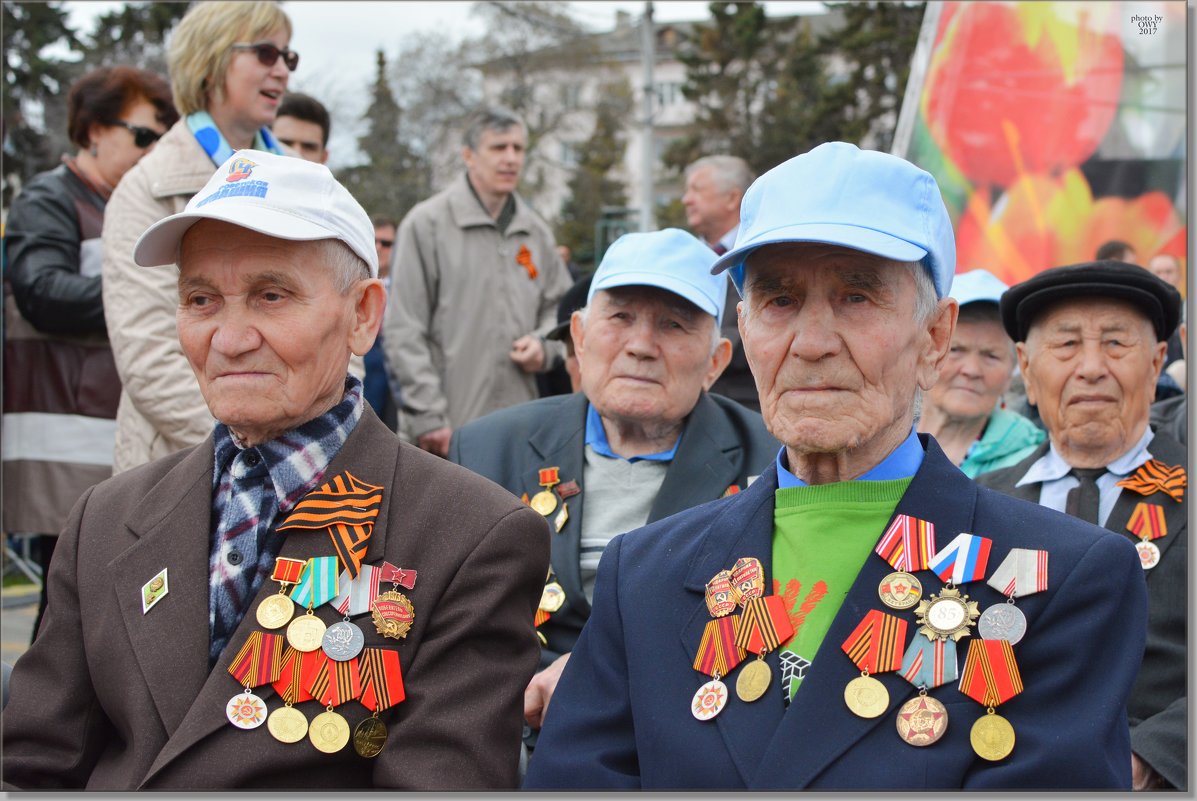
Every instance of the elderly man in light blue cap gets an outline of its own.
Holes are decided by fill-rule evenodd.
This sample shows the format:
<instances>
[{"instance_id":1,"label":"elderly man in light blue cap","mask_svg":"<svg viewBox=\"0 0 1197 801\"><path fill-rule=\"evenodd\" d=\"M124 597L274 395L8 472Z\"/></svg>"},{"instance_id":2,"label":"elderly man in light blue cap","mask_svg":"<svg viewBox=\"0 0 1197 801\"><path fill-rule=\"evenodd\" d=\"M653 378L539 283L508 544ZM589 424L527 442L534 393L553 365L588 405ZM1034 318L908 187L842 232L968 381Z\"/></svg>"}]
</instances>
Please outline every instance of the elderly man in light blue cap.
<instances>
[{"instance_id":1,"label":"elderly man in light blue cap","mask_svg":"<svg viewBox=\"0 0 1197 801\"><path fill-rule=\"evenodd\" d=\"M624 235L608 249L592 280L585 308L572 314L571 335L579 362L582 391L573 395L549 397L493 413L461 428L451 441L450 458L525 498L553 524L552 572L543 612L551 617L541 625L543 670L534 678L524 699L528 724L538 729L561 671L589 614L596 569L604 549L613 536L743 488L770 463L779 446L764 429L760 415L708 390L730 360L730 345L718 329L726 296L724 276L710 273L716 255L692 234L676 229Z\"/></svg>"},{"instance_id":2,"label":"elderly man in light blue cap","mask_svg":"<svg viewBox=\"0 0 1197 801\"><path fill-rule=\"evenodd\" d=\"M998 303L1008 286L987 270L978 269L955 276L951 294L961 307L949 354L938 381L925 395L917 431L933 436L948 458L970 477L1018 463L1046 439L1046 432L1021 414L1006 408L1002 399L1010 385L1017 363L1014 344L1003 328Z\"/></svg>"},{"instance_id":3,"label":"elderly man in light blue cap","mask_svg":"<svg viewBox=\"0 0 1197 801\"><path fill-rule=\"evenodd\" d=\"M615 538L607 545L598 570L592 613L557 687L524 787L561 788L924 790L962 788L1130 787L1126 701L1144 643L1145 592L1126 538L976 486L947 459L933 438L913 432L918 394L934 386L949 351L958 305L949 295L955 262L952 226L933 176L900 158L831 142L781 164L758 179L745 194L736 246L713 265L715 274L729 268L740 292L739 327L769 429L783 444L773 463L747 490Z\"/></svg>"}]
</instances>

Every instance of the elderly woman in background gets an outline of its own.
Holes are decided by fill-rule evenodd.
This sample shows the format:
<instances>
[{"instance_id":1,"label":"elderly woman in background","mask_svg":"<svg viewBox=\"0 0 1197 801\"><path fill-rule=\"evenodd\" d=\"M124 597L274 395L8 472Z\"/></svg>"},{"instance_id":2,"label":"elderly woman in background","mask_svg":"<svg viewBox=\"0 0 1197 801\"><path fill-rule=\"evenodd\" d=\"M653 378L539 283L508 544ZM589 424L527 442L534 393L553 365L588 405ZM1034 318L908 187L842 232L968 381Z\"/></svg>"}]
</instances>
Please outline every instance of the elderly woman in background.
<instances>
[{"instance_id":1,"label":"elderly woman in background","mask_svg":"<svg viewBox=\"0 0 1197 801\"><path fill-rule=\"evenodd\" d=\"M39 534L34 550L44 572L71 507L87 488L111 475L116 412L120 385L106 333L100 274L100 235L108 199L121 177L154 147L160 136L178 119L167 83L155 74L125 66L95 68L78 79L67 93L69 139L80 148L74 156L63 156L61 165L35 176L13 200L5 235L7 248L3 408L3 530ZM45 606L44 589L38 619Z\"/></svg>"},{"instance_id":2,"label":"elderly woman in background","mask_svg":"<svg viewBox=\"0 0 1197 801\"><path fill-rule=\"evenodd\" d=\"M949 354L936 385L925 393L918 432L933 435L946 454L969 478L1016 463L1036 448L1045 438L1045 433L1026 418L1004 407L1000 400L1010 384L1016 364L1014 345L1002 327L998 307L1000 296L1008 287L987 270L980 269L955 276L951 294L960 304L960 311Z\"/></svg>"},{"instance_id":3,"label":"elderly woman in background","mask_svg":"<svg viewBox=\"0 0 1197 801\"><path fill-rule=\"evenodd\" d=\"M299 56L289 49L291 22L276 2L203 2L193 5L173 32L167 58L175 101L184 117L165 134L154 154L132 169L113 195L103 234L104 295L109 333L123 386L117 418L114 472L119 472L204 440L214 424L176 337L177 271L140 269L132 261L133 242L153 222L178 212L235 150L246 148L283 153L269 130Z\"/></svg>"}]
</instances>

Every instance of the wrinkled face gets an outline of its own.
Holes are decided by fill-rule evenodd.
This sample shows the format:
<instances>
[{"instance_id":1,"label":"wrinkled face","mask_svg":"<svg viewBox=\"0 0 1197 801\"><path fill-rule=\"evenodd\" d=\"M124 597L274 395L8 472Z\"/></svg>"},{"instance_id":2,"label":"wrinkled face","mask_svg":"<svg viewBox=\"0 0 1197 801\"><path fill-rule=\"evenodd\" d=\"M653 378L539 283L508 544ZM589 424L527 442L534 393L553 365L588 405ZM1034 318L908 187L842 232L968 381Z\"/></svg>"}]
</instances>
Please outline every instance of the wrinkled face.
<instances>
[{"instance_id":1,"label":"wrinkled face","mask_svg":"<svg viewBox=\"0 0 1197 801\"><path fill-rule=\"evenodd\" d=\"M797 454L838 454L888 444L872 463L877 464L911 429L915 391L933 386L955 315L939 331L936 314L925 324L915 320L916 284L909 270L869 254L845 248L806 243L766 245L749 256L746 273L746 299L742 302L739 323L745 353L755 378L766 425L776 438ZM946 340L939 344L932 332Z\"/></svg>"},{"instance_id":2,"label":"wrinkled face","mask_svg":"<svg viewBox=\"0 0 1197 801\"><path fill-rule=\"evenodd\" d=\"M1015 363L1012 344L998 321L985 319L960 319L954 332L948 357L945 361L938 382L926 393L925 404L938 408L951 418L962 419L988 418L1010 383Z\"/></svg>"},{"instance_id":3,"label":"wrinkled face","mask_svg":"<svg viewBox=\"0 0 1197 801\"><path fill-rule=\"evenodd\" d=\"M323 130L319 124L291 116L280 116L275 120L272 129L276 139L283 144L295 150L302 159L317 163L327 163L328 153L323 143Z\"/></svg>"},{"instance_id":4,"label":"wrinkled face","mask_svg":"<svg viewBox=\"0 0 1197 801\"><path fill-rule=\"evenodd\" d=\"M517 187L524 162L527 136L522 126L513 125L505 130L485 129L480 134L477 151L466 147L463 152L469 178L478 194L511 194Z\"/></svg>"},{"instance_id":5,"label":"wrinkled face","mask_svg":"<svg viewBox=\"0 0 1197 801\"><path fill-rule=\"evenodd\" d=\"M143 149L136 146L134 132L121 125L110 126L94 124L89 132L89 141L96 151L96 163L108 186L115 187L123 175L145 155L153 149L156 142ZM122 112L118 119L131 125L150 129L160 134L165 133L166 127L157 119L155 106L145 99L138 99Z\"/></svg>"},{"instance_id":6,"label":"wrinkled face","mask_svg":"<svg viewBox=\"0 0 1197 801\"><path fill-rule=\"evenodd\" d=\"M255 51L248 49L237 49L232 51L225 76L223 95L219 98L213 97L211 101L220 105L225 115L235 118L244 126L257 128L272 125L280 101L287 88L290 73L281 56L270 68L261 64ZM286 49L289 45L289 38L283 29L256 40L251 43L270 42L280 49Z\"/></svg>"},{"instance_id":7,"label":"wrinkled face","mask_svg":"<svg viewBox=\"0 0 1197 801\"><path fill-rule=\"evenodd\" d=\"M576 311L571 320L571 335L578 360L582 390L603 418L647 425L668 425L680 422L690 413L703 390L709 388L727 363L720 350L712 354L714 318L675 294L654 287L638 286L596 291L585 319Z\"/></svg>"},{"instance_id":8,"label":"wrinkled face","mask_svg":"<svg viewBox=\"0 0 1197 801\"><path fill-rule=\"evenodd\" d=\"M1063 301L1040 313L1028 331L1026 342L1018 343L1019 360L1030 402L1036 405L1053 441L1066 457L1072 453L1106 454L1101 466L1128 450L1144 432L1167 345L1156 341L1153 327L1145 315L1130 303L1107 298L1081 298Z\"/></svg>"},{"instance_id":9,"label":"wrinkled face","mask_svg":"<svg viewBox=\"0 0 1197 801\"><path fill-rule=\"evenodd\" d=\"M711 242L722 236L733 227L738 219L738 213L740 196L738 192L721 188L713 178L713 168L708 166L695 170L687 179L682 201L687 217L687 225L694 234Z\"/></svg>"},{"instance_id":10,"label":"wrinkled face","mask_svg":"<svg viewBox=\"0 0 1197 801\"><path fill-rule=\"evenodd\" d=\"M1148 270L1167 283L1177 288L1181 288L1181 273L1180 266L1176 258L1167 254L1159 254L1152 258L1148 265Z\"/></svg>"},{"instance_id":11,"label":"wrinkled face","mask_svg":"<svg viewBox=\"0 0 1197 801\"><path fill-rule=\"evenodd\" d=\"M332 270L323 262L322 251L309 243L280 240L223 222L205 220L193 226L184 237L181 253L177 321L180 342L198 380L203 396L213 416L253 443L265 440L319 416L341 400L351 349L362 345L355 338L355 290L342 295L334 287Z\"/></svg>"}]
</instances>

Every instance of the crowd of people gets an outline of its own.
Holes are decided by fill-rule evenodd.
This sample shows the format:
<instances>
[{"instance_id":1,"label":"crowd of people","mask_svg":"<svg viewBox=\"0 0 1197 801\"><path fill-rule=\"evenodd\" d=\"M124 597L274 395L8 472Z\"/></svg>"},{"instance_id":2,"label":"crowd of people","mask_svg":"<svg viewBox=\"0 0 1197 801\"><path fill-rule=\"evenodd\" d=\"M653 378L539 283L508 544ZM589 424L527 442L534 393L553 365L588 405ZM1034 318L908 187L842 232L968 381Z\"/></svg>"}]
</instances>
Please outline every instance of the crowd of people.
<instances>
[{"instance_id":1,"label":"crowd of people","mask_svg":"<svg viewBox=\"0 0 1197 801\"><path fill-rule=\"evenodd\" d=\"M278 3L206 1L189 8L169 41L170 83L146 71L112 66L86 73L67 94L73 154L15 197L5 231L4 531L35 534L44 580L32 645L13 667L3 712L4 788L126 790L314 789L1187 789L1187 422L1183 264L1112 240L1084 264L1053 265L1010 287L988 269L957 265L954 229L934 176L899 157L826 142L757 176L742 158L708 155L685 169L686 227L622 235L586 273L519 192L530 128L513 110L478 108L462 126L462 173L399 220L363 207L326 167L331 118L318 99L286 90L298 62L287 16Z\"/></svg>"}]
</instances>

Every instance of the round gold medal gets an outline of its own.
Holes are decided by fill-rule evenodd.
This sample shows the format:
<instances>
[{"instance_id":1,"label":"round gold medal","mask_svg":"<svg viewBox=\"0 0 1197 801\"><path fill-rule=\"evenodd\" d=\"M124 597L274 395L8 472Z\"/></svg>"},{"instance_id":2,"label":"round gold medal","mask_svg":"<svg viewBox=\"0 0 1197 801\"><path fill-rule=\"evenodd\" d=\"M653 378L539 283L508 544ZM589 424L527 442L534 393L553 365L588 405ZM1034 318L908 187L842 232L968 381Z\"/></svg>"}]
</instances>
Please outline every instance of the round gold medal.
<instances>
[{"instance_id":1,"label":"round gold medal","mask_svg":"<svg viewBox=\"0 0 1197 801\"><path fill-rule=\"evenodd\" d=\"M844 696L846 704L853 713L864 718L875 718L884 713L889 704L888 690L880 681L870 676L862 675L849 682L844 691Z\"/></svg>"},{"instance_id":2,"label":"round gold medal","mask_svg":"<svg viewBox=\"0 0 1197 801\"><path fill-rule=\"evenodd\" d=\"M367 758L375 757L380 753L387 740L388 734L385 724L376 716L372 716L361 721L354 730L353 737L354 750L361 756Z\"/></svg>"},{"instance_id":3,"label":"round gold medal","mask_svg":"<svg viewBox=\"0 0 1197 801\"><path fill-rule=\"evenodd\" d=\"M771 683L772 675L769 665L762 659L756 659L746 664L741 671L737 679L736 686L737 695L743 702L754 702L764 695Z\"/></svg>"},{"instance_id":4,"label":"round gold medal","mask_svg":"<svg viewBox=\"0 0 1197 801\"><path fill-rule=\"evenodd\" d=\"M308 734L311 741L316 748L325 753L334 753L342 749L349 742L350 732L347 721L335 711L327 710L315 717L311 723Z\"/></svg>"},{"instance_id":5,"label":"round gold medal","mask_svg":"<svg viewBox=\"0 0 1197 801\"><path fill-rule=\"evenodd\" d=\"M261 626L268 629L278 629L290 620L294 612L294 602L287 596L283 594L274 594L269 597L258 606L256 613L256 619Z\"/></svg>"},{"instance_id":6,"label":"round gold medal","mask_svg":"<svg viewBox=\"0 0 1197 801\"><path fill-rule=\"evenodd\" d=\"M286 743L294 743L302 740L308 732L308 722L303 713L291 706L283 706L271 712L266 722L271 735L281 742Z\"/></svg>"},{"instance_id":7,"label":"round gold medal","mask_svg":"<svg viewBox=\"0 0 1197 801\"><path fill-rule=\"evenodd\" d=\"M889 573L881 582L878 589L880 599L887 606L896 610L904 610L912 607L918 603L922 596L922 586L918 579L912 574L902 571Z\"/></svg>"},{"instance_id":8,"label":"round gold medal","mask_svg":"<svg viewBox=\"0 0 1197 801\"><path fill-rule=\"evenodd\" d=\"M1000 761L1011 753L1015 744L1015 731L1007 720L990 709L987 714L976 721L970 732L970 742L975 753L982 758L991 761Z\"/></svg>"},{"instance_id":9,"label":"round gold medal","mask_svg":"<svg viewBox=\"0 0 1197 801\"><path fill-rule=\"evenodd\" d=\"M970 601L968 595L962 595L959 590L949 586L942 589L938 595L932 594L920 602L916 610L917 622L921 627L919 631L932 640L951 640L955 642L969 634L969 630L975 623L980 614L977 602Z\"/></svg>"},{"instance_id":10,"label":"round gold medal","mask_svg":"<svg viewBox=\"0 0 1197 801\"><path fill-rule=\"evenodd\" d=\"M908 744L920 747L930 745L938 741L946 731L948 720L946 708L937 700L927 695L920 695L905 703L899 710L896 723L899 736Z\"/></svg>"},{"instance_id":11,"label":"round gold medal","mask_svg":"<svg viewBox=\"0 0 1197 801\"><path fill-rule=\"evenodd\" d=\"M304 614L291 621L287 628L286 635L287 642L298 651L309 652L320 649L326 628L326 624L319 618L313 615Z\"/></svg>"},{"instance_id":12,"label":"round gold medal","mask_svg":"<svg viewBox=\"0 0 1197 801\"><path fill-rule=\"evenodd\" d=\"M529 501L529 505L536 511L544 516L548 516L556 509L557 503L557 497L551 490L542 490L534 495Z\"/></svg>"},{"instance_id":13,"label":"round gold medal","mask_svg":"<svg viewBox=\"0 0 1197 801\"><path fill-rule=\"evenodd\" d=\"M538 608L549 613L554 613L560 610L566 600L563 588L557 581L553 581L546 584L542 592L542 597Z\"/></svg>"}]
</instances>

